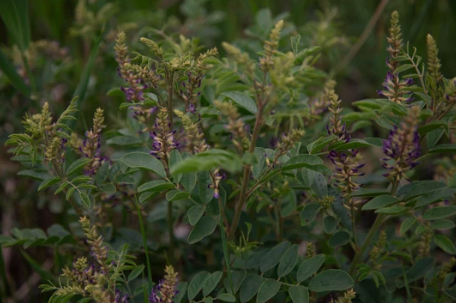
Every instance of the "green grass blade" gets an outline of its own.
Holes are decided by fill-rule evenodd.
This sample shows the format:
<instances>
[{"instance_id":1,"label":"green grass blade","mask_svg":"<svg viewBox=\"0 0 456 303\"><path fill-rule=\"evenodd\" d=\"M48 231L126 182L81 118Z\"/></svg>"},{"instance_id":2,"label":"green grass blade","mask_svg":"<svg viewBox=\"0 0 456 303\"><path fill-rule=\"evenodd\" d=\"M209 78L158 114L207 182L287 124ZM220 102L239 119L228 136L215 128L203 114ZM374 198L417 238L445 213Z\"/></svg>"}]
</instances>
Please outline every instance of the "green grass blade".
<instances>
[{"instance_id":1,"label":"green grass blade","mask_svg":"<svg viewBox=\"0 0 456 303\"><path fill-rule=\"evenodd\" d=\"M0 15L4 23L10 34L10 38L14 40L22 51L27 50L30 42L30 30L28 14L28 4L27 0L2 0L0 3Z\"/></svg>"},{"instance_id":2,"label":"green grass blade","mask_svg":"<svg viewBox=\"0 0 456 303\"><path fill-rule=\"evenodd\" d=\"M26 260L35 272L37 272L44 281L52 281L55 279L53 275L47 270L42 268L42 266L33 259L25 250L21 250L21 253L22 255Z\"/></svg>"},{"instance_id":3,"label":"green grass blade","mask_svg":"<svg viewBox=\"0 0 456 303\"><path fill-rule=\"evenodd\" d=\"M152 277L151 266L148 249L147 242L147 237L144 225L143 223L141 209L140 209L138 200L136 194L135 196L135 205L137 210L141 232L142 237L143 239L143 243L145 251L146 257L148 275L148 279L149 285L148 293L151 291L152 287Z\"/></svg>"},{"instance_id":4,"label":"green grass blade","mask_svg":"<svg viewBox=\"0 0 456 303\"><path fill-rule=\"evenodd\" d=\"M6 76L14 87L21 93L26 97L30 97L31 93L30 89L16 71L15 67L13 65L10 61L0 49L0 69Z\"/></svg>"},{"instance_id":5,"label":"green grass blade","mask_svg":"<svg viewBox=\"0 0 456 303\"><path fill-rule=\"evenodd\" d=\"M103 36L104 28L103 28L97 39L91 52L89 58L83 71L79 82L73 95L73 99L77 97L77 109L80 110L81 106L85 99L88 83L93 69L95 64L96 58L97 58ZM74 124L74 120L70 120L67 124L71 129Z\"/></svg>"},{"instance_id":6,"label":"green grass blade","mask_svg":"<svg viewBox=\"0 0 456 303\"><path fill-rule=\"evenodd\" d=\"M99 51L103 35L103 29L102 31L98 37L90 54L89 58L85 67L82 73L81 78L75 91L72 98L77 97L78 97L78 102L83 102L85 97L86 92L90 76L94 67L95 62Z\"/></svg>"}]
</instances>

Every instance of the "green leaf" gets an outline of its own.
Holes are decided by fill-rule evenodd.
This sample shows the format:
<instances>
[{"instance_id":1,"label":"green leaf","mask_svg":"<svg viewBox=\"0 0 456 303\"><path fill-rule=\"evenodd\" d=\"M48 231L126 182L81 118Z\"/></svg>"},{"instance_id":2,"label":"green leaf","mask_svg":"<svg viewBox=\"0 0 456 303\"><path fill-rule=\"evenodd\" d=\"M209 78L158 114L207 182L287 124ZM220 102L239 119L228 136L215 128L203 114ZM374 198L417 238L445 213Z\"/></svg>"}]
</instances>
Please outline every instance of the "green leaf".
<instances>
[{"instance_id":1,"label":"green leaf","mask_svg":"<svg viewBox=\"0 0 456 303\"><path fill-rule=\"evenodd\" d=\"M221 95L230 99L253 114L257 114L257 107L254 100L249 96L243 93L234 91L229 91L221 93Z\"/></svg>"},{"instance_id":2,"label":"green leaf","mask_svg":"<svg viewBox=\"0 0 456 303\"><path fill-rule=\"evenodd\" d=\"M435 259L431 257L426 257L428 258L423 258L418 260L406 273L406 277L407 283L411 283L420 279L424 277L428 271L432 269L433 268L435 263ZM396 286L400 288L404 287L404 280L402 279L397 279L396 282Z\"/></svg>"},{"instance_id":3,"label":"green leaf","mask_svg":"<svg viewBox=\"0 0 456 303\"><path fill-rule=\"evenodd\" d=\"M293 303L308 303L309 301L309 295L308 290L306 287L299 285L298 286L294 286L290 287L288 291Z\"/></svg>"},{"instance_id":4,"label":"green leaf","mask_svg":"<svg viewBox=\"0 0 456 303\"><path fill-rule=\"evenodd\" d=\"M228 293L221 293L223 294L219 294L217 297L218 300L226 302L236 302L236 299L232 294Z\"/></svg>"},{"instance_id":5,"label":"green leaf","mask_svg":"<svg viewBox=\"0 0 456 303\"><path fill-rule=\"evenodd\" d=\"M311 169L318 165L323 165L323 160L318 157L319 156L302 154L297 156L296 156L287 161L282 168L282 171L284 171L305 167Z\"/></svg>"},{"instance_id":6,"label":"green leaf","mask_svg":"<svg viewBox=\"0 0 456 303\"><path fill-rule=\"evenodd\" d=\"M330 247L334 247L343 245L347 244L350 240L350 234L345 231L340 230L333 234L328 243Z\"/></svg>"},{"instance_id":7,"label":"green leaf","mask_svg":"<svg viewBox=\"0 0 456 303\"><path fill-rule=\"evenodd\" d=\"M151 155L147 153L141 152L133 152L127 154L120 159L124 164L131 168L140 168L152 171L162 177L166 178L166 173L164 168L161 162Z\"/></svg>"},{"instance_id":8,"label":"green leaf","mask_svg":"<svg viewBox=\"0 0 456 303\"><path fill-rule=\"evenodd\" d=\"M258 293L256 302L259 303L264 303L275 296L279 290L280 288L280 283L277 281L272 279L268 279L264 281L259 290Z\"/></svg>"},{"instance_id":9,"label":"green leaf","mask_svg":"<svg viewBox=\"0 0 456 303\"><path fill-rule=\"evenodd\" d=\"M175 188L175 184L162 180L155 180L143 184L139 186L137 191L140 193L145 192L159 192Z\"/></svg>"},{"instance_id":10,"label":"green leaf","mask_svg":"<svg viewBox=\"0 0 456 303\"><path fill-rule=\"evenodd\" d=\"M277 265L280 261L284 253L287 251L291 244L287 241L284 241L279 244L273 248L266 254L262 257L260 265L260 271L265 272L271 269Z\"/></svg>"},{"instance_id":11,"label":"green leaf","mask_svg":"<svg viewBox=\"0 0 456 303\"><path fill-rule=\"evenodd\" d=\"M353 139L348 142L338 146L333 149L336 151L343 151L351 149L356 149L364 147L372 146L370 143L364 140L360 139Z\"/></svg>"},{"instance_id":12,"label":"green leaf","mask_svg":"<svg viewBox=\"0 0 456 303\"><path fill-rule=\"evenodd\" d=\"M428 153L432 154L435 153L456 153L456 144L442 144L433 147L429 149Z\"/></svg>"},{"instance_id":13,"label":"green leaf","mask_svg":"<svg viewBox=\"0 0 456 303\"><path fill-rule=\"evenodd\" d=\"M233 289L235 295L237 293L246 277L247 274L245 270L239 271L233 271L232 273L232 277ZM227 289L231 294L232 292L230 283L229 278L225 278L227 279L224 279L224 283L225 289Z\"/></svg>"},{"instance_id":14,"label":"green leaf","mask_svg":"<svg viewBox=\"0 0 456 303\"><path fill-rule=\"evenodd\" d=\"M281 259L278 267L277 274L278 275L280 279L281 278L285 276L292 271L296 264L298 260L298 257L299 245L295 244L290 247L285 253Z\"/></svg>"},{"instance_id":15,"label":"green leaf","mask_svg":"<svg viewBox=\"0 0 456 303\"><path fill-rule=\"evenodd\" d=\"M430 148L434 147L439 141L443 135L444 135L445 131L444 129L437 129L431 131L427 134L426 139L427 147Z\"/></svg>"},{"instance_id":16,"label":"green leaf","mask_svg":"<svg viewBox=\"0 0 456 303\"><path fill-rule=\"evenodd\" d=\"M330 143L336 139L337 139L337 136L333 135L328 135L330 136L322 137L321 137L315 141L307 145L307 149L309 153L310 154L314 154L319 152Z\"/></svg>"},{"instance_id":17,"label":"green leaf","mask_svg":"<svg viewBox=\"0 0 456 303\"><path fill-rule=\"evenodd\" d=\"M423 194L419 198L414 206L416 208L417 208L431 204L440 201L447 199L449 199L449 200L453 198L455 193L456 193L456 189L454 188L444 188L442 189Z\"/></svg>"},{"instance_id":18,"label":"green leaf","mask_svg":"<svg viewBox=\"0 0 456 303\"><path fill-rule=\"evenodd\" d=\"M27 86L23 80L16 71L16 70L10 59L6 57L2 50L0 48L0 69L4 75L8 78L11 83L20 93L29 98L31 94L30 88ZM1 11L5 12L5 10L0 10ZM12 0L7 0L10 1ZM1 0L0 3L2 2Z\"/></svg>"},{"instance_id":19,"label":"green leaf","mask_svg":"<svg viewBox=\"0 0 456 303\"><path fill-rule=\"evenodd\" d=\"M214 232L217 225L217 221L214 218L210 217L202 217L196 224L190 233L187 240L189 244L193 244L198 242L205 237L210 235Z\"/></svg>"},{"instance_id":20,"label":"green leaf","mask_svg":"<svg viewBox=\"0 0 456 303\"><path fill-rule=\"evenodd\" d=\"M221 271L217 271L209 275L206 281L203 288L203 294L205 297L209 295L215 288L221 279L223 274Z\"/></svg>"},{"instance_id":21,"label":"green leaf","mask_svg":"<svg viewBox=\"0 0 456 303\"><path fill-rule=\"evenodd\" d=\"M320 173L315 173L314 181L311 186L313 190L316 194L318 198L322 198L328 195L328 190L326 178Z\"/></svg>"},{"instance_id":22,"label":"green leaf","mask_svg":"<svg viewBox=\"0 0 456 303\"><path fill-rule=\"evenodd\" d=\"M442 219L456 214L456 206L440 206L429 209L426 212L423 216L423 219L428 220L433 220Z\"/></svg>"},{"instance_id":23,"label":"green leaf","mask_svg":"<svg viewBox=\"0 0 456 303\"><path fill-rule=\"evenodd\" d=\"M373 210L385 207L386 206L394 204L400 201L396 198L390 195L383 195L381 196L377 196L362 207L362 210Z\"/></svg>"},{"instance_id":24,"label":"green leaf","mask_svg":"<svg viewBox=\"0 0 456 303\"><path fill-rule=\"evenodd\" d=\"M439 121L434 121L425 125L419 127L418 130L420 137L424 137L428 132L438 129L443 129L447 130L448 128L448 123L445 121L437 120Z\"/></svg>"},{"instance_id":25,"label":"green leaf","mask_svg":"<svg viewBox=\"0 0 456 303\"><path fill-rule=\"evenodd\" d=\"M389 193L389 191L385 189L374 189L366 188L362 188L353 192L352 196L355 197L374 197L384 195L388 195Z\"/></svg>"},{"instance_id":26,"label":"green leaf","mask_svg":"<svg viewBox=\"0 0 456 303\"><path fill-rule=\"evenodd\" d=\"M193 300L202 289L205 283L206 282L210 275L207 271L203 271L196 274L191 281L188 287L188 298L189 300Z\"/></svg>"},{"instance_id":27,"label":"green leaf","mask_svg":"<svg viewBox=\"0 0 456 303\"><path fill-rule=\"evenodd\" d=\"M450 220L442 219L443 220L438 220L432 223L430 227L432 229L445 230L454 228L456 226L454 222Z\"/></svg>"},{"instance_id":28,"label":"green leaf","mask_svg":"<svg viewBox=\"0 0 456 303\"><path fill-rule=\"evenodd\" d=\"M116 87L110 88L106 94L106 96L113 97L124 97L125 95L125 94L118 86ZM128 102L128 105L130 106L133 104L130 102Z\"/></svg>"},{"instance_id":29,"label":"green leaf","mask_svg":"<svg viewBox=\"0 0 456 303\"><path fill-rule=\"evenodd\" d=\"M203 215L205 210L205 207L200 205L196 205L196 206L191 207L187 212L188 219L191 225L194 226L200 219Z\"/></svg>"},{"instance_id":30,"label":"green leaf","mask_svg":"<svg viewBox=\"0 0 456 303\"><path fill-rule=\"evenodd\" d=\"M437 190L440 190L448 186L445 183L437 181L429 180L425 180L427 181L417 181L402 187L398 192L398 195L402 195L405 194L404 201L406 201L417 196L423 195L424 194L433 192Z\"/></svg>"},{"instance_id":31,"label":"green leaf","mask_svg":"<svg viewBox=\"0 0 456 303\"><path fill-rule=\"evenodd\" d=\"M91 208L91 204L92 204L90 199L88 195L86 193L82 192L80 192L80 197L84 206L88 209Z\"/></svg>"},{"instance_id":32,"label":"green leaf","mask_svg":"<svg viewBox=\"0 0 456 303\"><path fill-rule=\"evenodd\" d=\"M139 265L139 266L133 269L128 276L128 282L129 282L133 280L139 276L143 271L145 267L144 265Z\"/></svg>"},{"instance_id":33,"label":"green leaf","mask_svg":"<svg viewBox=\"0 0 456 303\"><path fill-rule=\"evenodd\" d=\"M415 218L406 218L402 223L400 228L400 232L401 234L405 234L417 221L417 219Z\"/></svg>"},{"instance_id":34,"label":"green leaf","mask_svg":"<svg viewBox=\"0 0 456 303\"><path fill-rule=\"evenodd\" d=\"M42 182L39 187L38 190L39 191L60 182L63 179L55 177L53 178L47 179Z\"/></svg>"},{"instance_id":35,"label":"green leaf","mask_svg":"<svg viewBox=\"0 0 456 303\"><path fill-rule=\"evenodd\" d=\"M166 195L166 197L167 201L171 201L169 202L181 200L189 198L189 193L180 191L181 190L170 190Z\"/></svg>"},{"instance_id":36,"label":"green leaf","mask_svg":"<svg viewBox=\"0 0 456 303\"><path fill-rule=\"evenodd\" d=\"M142 140L141 142L140 138L133 136L117 136L111 138L106 141L106 144L110 145L127 146L136 145L140 145L142 144Z\"/></svg>"},{"instance_id":37,"label":"green leaf","mask_svg":"<svg viewBox=\"0 0 456 303\"><path fill-rule=\"evenodd\" d=\"M454 255L456 254L456 249L452 241L446 236L442 234L435 234L434 237L434 241L438 247L439 247L444 251L449 254Z\"/></svg>"},{"instance_id":38,"label":"green leaf","mask_svg":"<svg viewBox=\"0 0 456 303\"><path fill-rule=\"evenodd\" d=\"M141 193L141 194L139 198L140 203L143 203L148 200L152 198L153 197L157 196L159 193L160 192L152 191L148 191Z\"/></svg>"},{"instance_id":39,"label":"green leaf","mask_svg":"<svg viewBox=\"0 0 456 303\"><path fill-rule=\"evenodd\" d=\"M302 171L300 175L298 173L298 181L302 183L303 185L307 187L311 187L314 181L315 177L315 171L306 168L302 168ZM299 176L301 177L300 179Z\"/></svg>"},{"instance_id":40,"label":"green leaf","mask_svg":"<svg viewBox=\"0 0 456 303\"><path fill-rule=\"evenodd\" d=\"M173 301L176 303L180 303L185 296L187 292L187 288L188 284L187 282L180 282L179 284L178 282L177 288L178 292L176 296L174 297Z\"/></svg>"},{"instance_id":41,"label":"green leaf","mask_svg":"<svg viewBox=\"0 0 456 303\"><path fill-rule=\"evenodd\" d=\"M324 254L320 254L304 261L299 267L297 274L297 279L298 283L300 283L310 277L320 269L325 260L325 256Z\"/></svg>"},{"instance_id":42,"label":"green leaf","mask_svg":"<svg viewBox=\"0 0 456 303\"><path fill-rule=\"evenodd\" d=\"M82 168L89 164L93 160L90 158L80 158L72 163L66 170L66 175L68 176Z\"/></svg>"},{"instance_id":43,"label":"green leaf","mask_svg":"<svg viewBox=\"0 0 456 303\"><path fill-rule=\"evenodd\" d=\"M260 276L256 275L249 275L243 282L240 288L240 299L241 303L245 303L252 299L257 293L263 282L263 280Z\"/></svg>"},{"instance_id":44,"label":"green leaf","mask_svg":"<svg viewBox=\"0 0 456 303\"><path fill-rule=\"evenodd\" d=\"M25 176L33 178L39 180L43 180L51 178L52 176L48 174L48 173L44 171L30 170L22 170L18 172L17 175L21 176Z\"/></svg>"},{"instance_id":45,"label":"green leaf","mask_svg":"<svg viewBox=\"0 0 456 303\"><path fill-rule=\"evenodd\" d=\"M191 192L195 186L197 181L196 172L190 172L192 173L188 173L182 174L181 180L180 182L184 187L187 192ZM182 154L182 158L184 159L191 158L194 156L187 152L185 152Z\"/></svg>"},{"instance_id":46,"label":"green leaf","mask_svg":"<svg viewBox=\"0 0 456 303\"><path fill-rule=\"evenodd\" d=\"M324 223L323 221L324 228L326 233L332 233L338 225L339 221L337 218L327 215L324 219Z\"/></svg>"},{"instance_id":47,"label":"green leaf","mask_svg":"<svg viewBox=\"0 0 456 303\"><path fill-rule=\"evenodd\" d=\"M102 192L110 194L114 194L116 191L116 186L114 184L110 183L105 183L107 184L104 184L102 188Z\"/></svg>"},{"instance_id":48,"label":"green leaf","mask_svg":"<svg viewBox=\"0 0 456 303\"><path fill-rule=\"evenodd\" d=\"M398 214L403 212L407 210L407 208L403 206L394 206L390 207L382 208L376 210L375 213L390 214Z\"/></svg>"},{"instance_id":49,"label":"green leaf","mask_svg":"<svg viewBox=\"0 0 456 303\"><path fill-rule=\"evenodd\" d=\"M312 291L318 292L333 291L343 291L353 287L354 286L354 282L350 275L344 271L340 270L333 269L329 269L321 273L316 276L309 282L308 289Z\"/></svg>"},{"instance_id":50,"label":"green leaf","mask_svg":"<svg viewBox=\"0 0 456 303\"><path fill-rule=\"evenodd\" d=\"M414 65L410 64L403 64L401 65L393 72L398 73L405 71L409 69L414 68Z\"/></svg>"},{"instance_id":51,"label":"green leaf","mask_svg":"<svg viewBox=\"0 0 456 303\"><path fill-rule=\"evenodd\" d=\"M178 163L182 162L182 157L178 150L172 150L169 157L169 167L171 167L178 164ZM173 179L173 182L178 183L179 183L182 177L182 174L174 174L172 175Z\"/></svg>"},{"instance_id":52,"label":"green leaf","mask_svg":"<svg viewBox=\"0 0 456 303\"><path fill-rule=\"evenodd\" d=\"M315 203L311 203L306 205L303 209L300 214L301 224L303 226L307 225L311 223L315 220L316 216L320 210L321 208L320 204Z\"/></svg>"},{"instance_id":53,"label":"green leaf","mask_svg":"<svg viewBox=\"0 0 456 303\"><path fill-rule=\"evenodd\" d=\"M298 48L301 36L298 33L298 35L290 37L291 47L295 56L298 52Z\"/></svg>"},{"instance_id":54,"label":"green leaf","mask_svg":"<svg viewBox=\"0 0 456 303\"><path fill-rule=\"evenodd\" d=\"M199 153L194 156L190 158L185 159L171 168L171 174L186 173L196 172L203 171L210 171L219 166L224 169L228 171L233 173L239 171L242 165L241 159L235 154L224 150L216 149L212 149L205 152Z\"/></svg>"},{"instance_id":55,"label":"green leaf","mask_svg":"<svg viewBox=\"0 0 456 303\"><path fill-rule=\"evenodd\" d=\"M136 184L136 179L128 173L124 173L126 174L120 174L116 175L113 181L113 183L120 184Z\"/></svg>"}]
</instances>

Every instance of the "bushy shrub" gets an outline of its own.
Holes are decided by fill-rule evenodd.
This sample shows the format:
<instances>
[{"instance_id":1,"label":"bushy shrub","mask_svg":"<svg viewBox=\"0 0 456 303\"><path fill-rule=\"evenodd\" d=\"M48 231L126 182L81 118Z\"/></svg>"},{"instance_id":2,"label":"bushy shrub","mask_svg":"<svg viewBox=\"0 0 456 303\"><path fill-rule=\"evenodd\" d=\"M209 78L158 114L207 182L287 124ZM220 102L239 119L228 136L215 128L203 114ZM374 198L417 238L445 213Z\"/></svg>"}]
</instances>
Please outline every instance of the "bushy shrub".
<instances>
[{"instance_id":1,"label":"bushy shrub","mask_svg":"<svg viewBox=\"0 0 456 303\"><path fill-rule=\"evenodd\" d=\"M292 35L287 22L276 20L262 44L223 44L223 56L215 49L202 50L196 40L159 32L161 39L142 38L131 52L125 32L118 32L114 47L120 86L109 91L113 103L122 100L117 113L96 109L91 127L82 135L73 129L79 103L77 96L59 116L51 104L45 103L40 112L26 116L23 121L24 132L11 135L6 144L13 147L14 158L27 168L21 173L42 180L38 190L63 197L71 221L67 226L53 225L45 232L38 229L15 229L10 237L2 236L0 243L5 246L52 247L56 253L78 248L77 260L64 259L60 278L51 275L41 289L52 292L51 302L216 302L399 302L451 302L456 299L454 245L454 196L456 192L454 126L456 95L456 79L447 79L442 74L437 45L430 34L427 38L427 55L424 63L417 50L403 41L398 12L393 12L388 35L387 74L378 98L357 101L345 109L335 89L335 80L316 65L322 48L302 41L300 35ZM110 126L104 119L107 115L128 118ZM435 175L430 175L425 166L435 165Z\"/></svg>"}]
</instances>

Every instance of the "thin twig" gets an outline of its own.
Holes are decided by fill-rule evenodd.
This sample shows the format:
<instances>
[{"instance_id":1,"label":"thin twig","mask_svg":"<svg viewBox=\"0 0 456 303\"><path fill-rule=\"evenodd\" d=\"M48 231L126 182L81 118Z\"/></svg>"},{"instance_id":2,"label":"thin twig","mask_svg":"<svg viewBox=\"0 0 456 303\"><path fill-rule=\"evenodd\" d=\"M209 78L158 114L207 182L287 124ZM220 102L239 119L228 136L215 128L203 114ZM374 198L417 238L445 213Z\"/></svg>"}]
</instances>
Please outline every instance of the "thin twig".
<instances>
[{"instance_id":1,"label":"thin twig","mask_svg":"<svg viewBox=\"0 0 456 303\"><path fill-rule=\"evenodd\" d=\"M388 4L389 0L382 0L377 7L375 11L363 32L357 41L353 46L348 53L340 62L335 68L333 72L333 76L337 74L347 66L350 61L354 58L366 41L374 28L387 4Z\"/></svg>"}]
</instances>

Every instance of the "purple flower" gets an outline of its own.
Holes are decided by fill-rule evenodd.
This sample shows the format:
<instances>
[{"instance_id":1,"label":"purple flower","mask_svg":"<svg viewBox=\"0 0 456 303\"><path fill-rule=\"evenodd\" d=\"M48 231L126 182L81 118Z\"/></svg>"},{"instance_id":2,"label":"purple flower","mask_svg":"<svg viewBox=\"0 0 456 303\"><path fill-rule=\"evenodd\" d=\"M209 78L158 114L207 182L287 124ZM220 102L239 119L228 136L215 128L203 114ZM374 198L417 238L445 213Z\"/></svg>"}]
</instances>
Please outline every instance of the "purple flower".
<instances>
[{"instance_id":1,"label":"purple flower","mask_svg":"<svg viewBox=\"0 0 456 303\"><path fill-rule=\"evenodd\" d=\"M128 303L128 295L122 295L120 291L118 290L116 290L114 303Z\"/></svg>"},{"instance_id":2,"label":"purple flower","mask_svg":"<svg viewBox=\"0 0 456 303\"><path fill-rule=\"evenodd\" d=\"M421 156L420 140L420 136L417 129L417 121L419 114L419 107L413 107L408 115L400 125L399 127L395 126L390 132L388 138L383 143L382 149L386 157L382 159L382 166L386 169L392 170L393 172L387 174L390 176L400 178L405 176L405 171L413 168L420 163L416 160Z\"/></svg>"}]
</instances>

